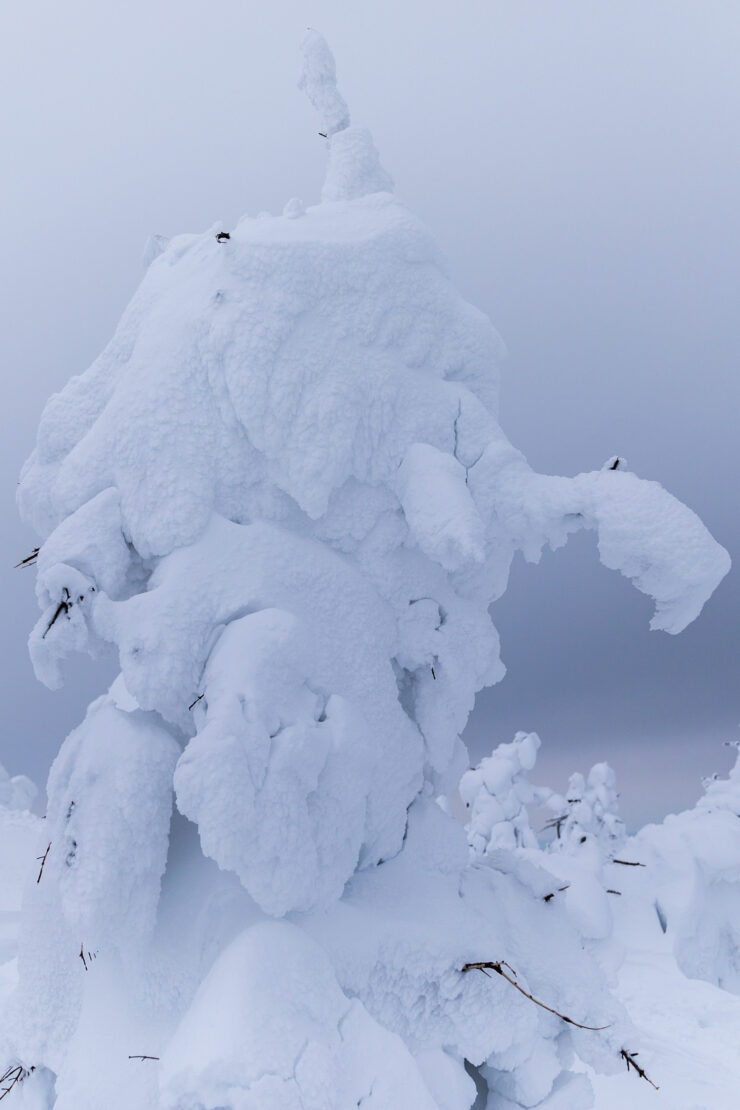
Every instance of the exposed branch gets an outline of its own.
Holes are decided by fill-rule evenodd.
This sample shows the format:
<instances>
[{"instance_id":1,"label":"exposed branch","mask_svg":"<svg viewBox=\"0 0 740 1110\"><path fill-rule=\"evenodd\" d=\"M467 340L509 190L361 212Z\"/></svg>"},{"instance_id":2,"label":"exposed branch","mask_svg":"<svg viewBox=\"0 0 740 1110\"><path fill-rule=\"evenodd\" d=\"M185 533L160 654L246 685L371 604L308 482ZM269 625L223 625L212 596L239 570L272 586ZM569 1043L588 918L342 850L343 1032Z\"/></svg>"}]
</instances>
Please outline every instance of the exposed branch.
<instances>
[{"instance_id":1,"label":"exposed branch","mask_svg":"<svg viewBox=\"0 0 740 1110\"><path fill-rule=\"evenodd\" d=\"M67 614L71 605L70 594L68 589L64 586L63 593L67 596L60 601L54 614L48 624L42 636L42 640L48 633L56 622L58 618L62 613Z\"/></svg>"},{"instance_id":2,"label":"exposed branch","mask_svg":"<svg viewBox=\"0 0 740 1110\"><path fill-rule=\"evenodd\" d=\"M544 896L543 899L548 904L554 897L556 893L565 891L569 888L570 884L566 884L555 891L549 893Z\"/></svg>"},{"instance_id":3,"label":"exposed branch","mask_svg":"<svg viewBox=\"0 0 740 1110\"><path fill-rule=\"evenodd\" d=\"M624 866L641 867L647 866L643 863L631 861L626 861L619 859L614 858L611 862Z\"/></svg>"},{"instance_id":4,"label":"exposed branch","mask_svg":"<svg viewBox=\"0 0 740 1110\"><path fill-rule=\"evenodd\" d=\"M33 549L30 555L21 560L19 563L15 564L14 569L31 566L35 565L39 552L39 546Z\"/></svg>"},{"instance_id":5,"label":"exposed branch","mask_svg":"<svg viewBox=\"0 0 740 1110\"><path fill-rule=\"evenodd\" d=\"M581 1029L592 1031L603 1031L611 1026L593 1027L580 1023L552 1008L537 999L520 985L516 980L516 973L512 967L504 961L497 962L476 962L465 964L461 970L463 973L473 970L478 970L488 976L489 969L500 975L524 996L541 1008L551 1013L567 1023ZM513 979L502 969L507 968L513 973Z\"/></svg>"},{"instance_id":6,"label":"exposed branch","mask_svg":"<svg viewBox=\"0 0 740 1110\"><path fill-rule=\"evenodd\" d=\"M51 848L51 842L49 842L46 850L42 856L36 857L37 859L41 860L40 868L36 882L39 884L43 873L45 863Z\"/></svg>"},{"instance_id":7,"label":"exposed branch","mask_svg":"<svg viewBox=\"0 0 740 1110\"><path fill-rule=\"evenodd\" d=\"M29 1070L19 1064L8 1068L4 1074L0 1077L0 1085L7 1084L6 1086L2 1086L0 1092L0 1101L6 1097L13 1089L17 1084L22 1082L36 1068L32 1066Z\"/></svg>"},{"instance_id":8,"label":"exposed branch","mask_svg":"<svg viewBox=\"0 0 740 1110\"><path fill-rule=\"evenodd\" d=\"M200 693L188 707L189 711L193 709L198 702L204 697L204 693Z\"/></svg>"},{"instance_id":9,"label":"exposed branch","mask_svg":"<svg viewBox=\"0 0 740 1110\"><path fill-rule=\"evenodd\" d=\"M644 1069L637 1063L635 1057L640 1053L630 1053L623 1048L620 1052L620 1056L625 1060L628 1072L632 1067L640 1077L646 1081L657 1091L659 1088L647 1075Z\"/></svg>"},{"instance_id":10,"label":"exposed branch","mask_svg":"<svg viewBox=\"0 0 740 1110\"><path fill-rule=\"evenodd\" d=\"M546 822L542 830L543 831L553 828L556 830L557 839L560 839L561 835L561 826L567 820L567 815L562 815Z\"/></svg>"},{"instance_id":11,"label":"exposed branch","mask_svg":"<svg viewBox=\"0 0 740 1110\"><path fill-rule=\"evenodd\" d=\"M158 1061L160 1058L155 1056L145 1055L129 1055L128 1059L132 1060L136 1059L141 1061L148 1060Z\"/></svg>"}]
</instances>

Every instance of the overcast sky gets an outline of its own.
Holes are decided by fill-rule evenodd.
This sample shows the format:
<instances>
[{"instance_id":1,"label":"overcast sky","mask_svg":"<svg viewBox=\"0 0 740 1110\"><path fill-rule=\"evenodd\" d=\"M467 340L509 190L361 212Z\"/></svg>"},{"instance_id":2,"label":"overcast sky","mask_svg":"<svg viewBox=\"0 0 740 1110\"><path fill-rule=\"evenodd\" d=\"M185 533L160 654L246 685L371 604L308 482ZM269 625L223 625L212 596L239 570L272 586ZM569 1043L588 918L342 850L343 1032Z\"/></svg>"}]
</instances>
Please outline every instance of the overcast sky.
<instances>
[{"instance_id":1,"label":"overcast sky","mask_svg":"<svg viewBox=\"0 0 740 1110\"><path fill-rule=\"evenodd\" d=\"M33 680L25 640L36 615L32 572L10 569L35 543L16 518L14 487L46 397L98 355L140 278L142 248L151 231L169 235L282 207L289 196L318 199L325 153L312 111L296 89L299 46L307 24L328 36L355 122L370 126L400 195L434 229L462 293L489 314L507 343L501 424L537 470L568 475L599 467L612 452L624 455L638 475L657 479L697 511L740 566L737 306L740 283L740 4L735 0L622 0L618 3L560 0L447 3L411 0L255 3L211 0L68 0L64 5L46 1L3 6L0 30L0 197L3 233L0 338L4 394L1 454L2 562L6 579L2 653L4 723L0 757L10 773L27 772L42 784L59 743L109 677L86 660L73 668L65 690L51 694ZM515 562L509 593L493 608L509 673L503 683L481 695L466 736L476 759L519 729L537 729L544 744L536 779L562 789L569 772L607 758L618 771L625 815L632 824L693 803L700 775L730 766L722 741L738 736L739 571L732 571L697 622L678 638L648 631L650 603L598 563L593 537L581 535L534 567Z\"/></svg>"}]
</instances>

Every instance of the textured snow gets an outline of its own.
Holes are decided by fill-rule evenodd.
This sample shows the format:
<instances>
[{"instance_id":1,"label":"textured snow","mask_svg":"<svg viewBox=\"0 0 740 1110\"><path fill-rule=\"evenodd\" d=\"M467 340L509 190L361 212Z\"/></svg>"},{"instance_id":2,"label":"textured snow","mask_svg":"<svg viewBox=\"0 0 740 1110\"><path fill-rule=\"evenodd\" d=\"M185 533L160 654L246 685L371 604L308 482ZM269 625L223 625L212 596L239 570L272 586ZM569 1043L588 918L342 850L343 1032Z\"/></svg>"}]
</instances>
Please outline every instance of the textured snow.
<instances>
[{"instance_id":1,"label":"textured snow","mask_svg":"<svg viewBox=\"0 0 740 1110\"><path fill-rule=\"evenodd\" d=\"M536 733L519 732L511 743L499 745L490 756L483 759L478 767L467 772L462 777L459 788L462 799L469 812L468 839L474 854L484 856L500 848L537 847L537 839L530 825L527 804L548 805L551 792L531 786L525 775L534 767L540 740Z\"/></svg>"},{"instance_id":2,"label":"textured snow","mask_svg":"<svg viewBox=\"0 0 740 1110\"><path fill-rule=\"evenodd\" d=\"M169 1046L161 1068L162 1107L177 1110L185 1105L197 1105L209 1110L230 1105L241 1110L300 1110L308 1106L337 1110L359 1105L371 1110L435 1110L436 1106L414 1061L401 1039L378 1026L357 1000L350 1001L340 990L327 955L299 929L283 921L252 926L227 948L211 970Z\"/></svg>"},{"instance_id":3,"label":"textured snow","mask_svg":"<svg viewBox=\"0 0 740 1110\"><path fill-rule=\"evenodd\" d=\"M71 652L117 652L121 675L62 746L48 783L49 810L36 855L51 844L42 881L28 883L18 957L19 983L8 1008L6 1056L38 1068L27 1088L58 1110L234 1110L426 1107L468 1110L475 1097L466 1059L489 1089L489 1106L579 1110L591 1105L591 1084L578 1067L609 1075L621 1069L620 1050L639 1036L612 989L617 962L607 871L620 836L613 779L604 765L574 784L584 796L575 804L527 784L540 740L523 732L470 773L460 737L477 692L505 673L488 607L504 592L515 552L533 560L580 528L596 529L601 558L656 601L653 626L675 633L696 617L730 562L694 514L658 486L619 467L566 478L537 475L504 436L497 417L499 339L489 321L456 293L430 234L396 198L368 131L351 124L326 42L313 31L306 42L302 82L327 134L328 170L319 206L291 199L280 217L244 218L220 241L215 228L150 244L147 271L108 346L91 367L49 400L19 486L20 513L40 532L37 591L41 614L29 645L38 678L56 687ZM571 806L564 843L550 852L538 848L525 806ZM679 945L706 929L681 892L667 903ZM505 961L523 989L588 1030L533 1004L501 976L462 969L474 961ZM467 830L432 800L458 787L472 817ZM730 863L705 856L706 883L730 883ZM711 822L735 819L726 806Z\"/></svg>"}]
</instances>

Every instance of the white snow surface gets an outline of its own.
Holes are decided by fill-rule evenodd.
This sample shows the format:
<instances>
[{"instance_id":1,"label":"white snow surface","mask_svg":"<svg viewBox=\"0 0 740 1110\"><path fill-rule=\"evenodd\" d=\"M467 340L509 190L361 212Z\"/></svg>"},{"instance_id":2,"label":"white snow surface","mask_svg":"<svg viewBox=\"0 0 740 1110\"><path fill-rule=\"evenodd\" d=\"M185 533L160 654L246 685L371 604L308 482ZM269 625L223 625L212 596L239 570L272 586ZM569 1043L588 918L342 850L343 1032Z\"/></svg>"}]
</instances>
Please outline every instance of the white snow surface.
<instances>
[{"instance_id":1,"label":"white snow surface","mask_svg":"<svg viewBox=\"0 0 740 1110\"><path fill-rule=\"evenodd\" d=\"M61 1110L264 1110L420 1107L468 1110L477 1096L465 1060L489 1091L488 1108L588 1109L593 1090L582 1069L609 1075L621 1069L620 1050L639 1036L611 986L616 980L610 897L603 882L608 850L542 852L528 826L525 804L551 798L525 784L540 741L524 733L463 779L462 792L474 812L468 832L431 799L454 791L468 763L460 738L477 691L505 673L488 607L503 593L515 551L532 560L582 526L598 531L600 557L656 601L653 627L676 633L693 620L730 565L728 557L693 513L658 486L620 468L566 478L537 475L504 436L497 419L499 340L489 321L454 291L431 235L393 195L368 131L350 124L327 43L313 31L307 40L302 82L328 137L328 174L319 206L290 201L281 217L244 218L221 240L219 228L149 244L149 269L108 346L92 366L49 400L18 490L20 512L40 533L37 592L42 614L29 643L36 674L51 687L61 684L67 654L117 651L121 675L62 746L48 783L48 812L35 854L50 846L42 879L28 876L19 945L19 980L8 1005L2 1040L7 1059L35 1069L18 1089L39 1107ZM581 820L607 829L614 784L600 771ZM683 939L701 928L680 880L669 913ZM701 856L710 883L733 883L731 862ZM508 967L520 990L498 973L462 969L482 960ZM720 981L707 956L705 977Z\"/></svg>"}]
</instances>

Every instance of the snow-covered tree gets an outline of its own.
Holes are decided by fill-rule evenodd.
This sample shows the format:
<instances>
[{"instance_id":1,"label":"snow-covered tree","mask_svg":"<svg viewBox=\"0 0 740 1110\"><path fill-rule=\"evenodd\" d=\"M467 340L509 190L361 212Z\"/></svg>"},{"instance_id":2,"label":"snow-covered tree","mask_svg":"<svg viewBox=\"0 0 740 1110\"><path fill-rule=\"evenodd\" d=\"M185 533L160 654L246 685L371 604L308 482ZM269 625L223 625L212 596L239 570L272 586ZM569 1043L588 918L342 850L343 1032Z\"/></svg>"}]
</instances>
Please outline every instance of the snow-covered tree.
<instances>
[{"instance_id":1,"label":"snow-covered tree","mask_svg":"<svg viewBox=\"0 0 740 1110\"><path fill-rule=\"evenodd\" d=\"M25 775L10 776L4 767L0 764L0 806L12 810L28 810L32 805L38 793L36 785Z\"/></svg>"},{"instance_id":2,"label":"snow-covered tree","mask_svg":"<svg viewBox=\"0 0 740 1110\"><path fill-rule=\"evenodd\" d=\"M536 733L517 732L513 742L497 745L491 756L483 759L478 766L463 775L459 788L462 799L469 812L467 828L470 846L475 855L484 856L500 848L512 849L520 847L534 849L538 847L537 838L530 825L528 805L547 806L554 793L547 788L535 787L527 780L527 773L533 769L541 742Z\"/></svg>"},{"instance_id":3,"label":"snow-covered tree","mask_svg":"<svg viewBox=\"0 0 740 1110\"><path fill-rule=\"evenodd\" d=\"M726 779L714 775L703 780L704 792L694 808L666 817L660 825L648 824L628 842L625 853L643 866L621 883L631 900L633 917L638 918L641 906L654 931L660 930L680 969L690 977L705 980L740 995L740 754Z\"/></svg>"},{"instance_id":4,"label":"snow-covered tree","mask_svg":"<svg viewBox=\"0 0 740 1110\"><path fill-rule=\"evenodd\" d=\"M48 402L19 490L20 512L40 533L37 591L42 614L30 640L38 678L57 687L69 652L116 650L121 675L64 743L50 774L44 840L51 843L42 880L27 890L17 990L5 1034L8 1058L35 1070L24 1082L28 1095L57 1110L310 1110L469 1109L477 1094L463 1061L476 1065L492 1106L584 1109L592 1104L588 1079L570 1070L573 1053L606 1073L617 1069L630 1025L568 915L518 863L471 860L463 827L433 802L456 785L468 762L460 737L477 691L504 675L489 605L503 593L515 551L534 561L582 527L597 531L601 559L656 601L652 626L675 634L695 618L728 567L728 557L693 513L659 487L618 466L566 478L537 475L505 437L497 421L499 339L487 319L455 293L431 236L397 199L367 130L351 124L324 39L308 35L302 85L319 112L329 150L322 204L289 203L282 215L157 242L145 277L103 354ZM490 976L465 967L482 960L499 965Z\"/></svg>"},{"instance_id":5,"label":"snow-covered tree","mask_svg":"<svg viewBox=\"0 0 740 1110\"><path fill-rule=\"evenodd\" d=\"M619 805L615 773L608 764L603 762L594 765L585 779L578 771L570 777L565 798L551 799L552 808L561 812L549 823L555 830L555 836L550 846L554 850L579 853L589 852L594 844L603 860L611 858L625 840L625 825L619 814Z\"/></svg>"}]
</instances>

